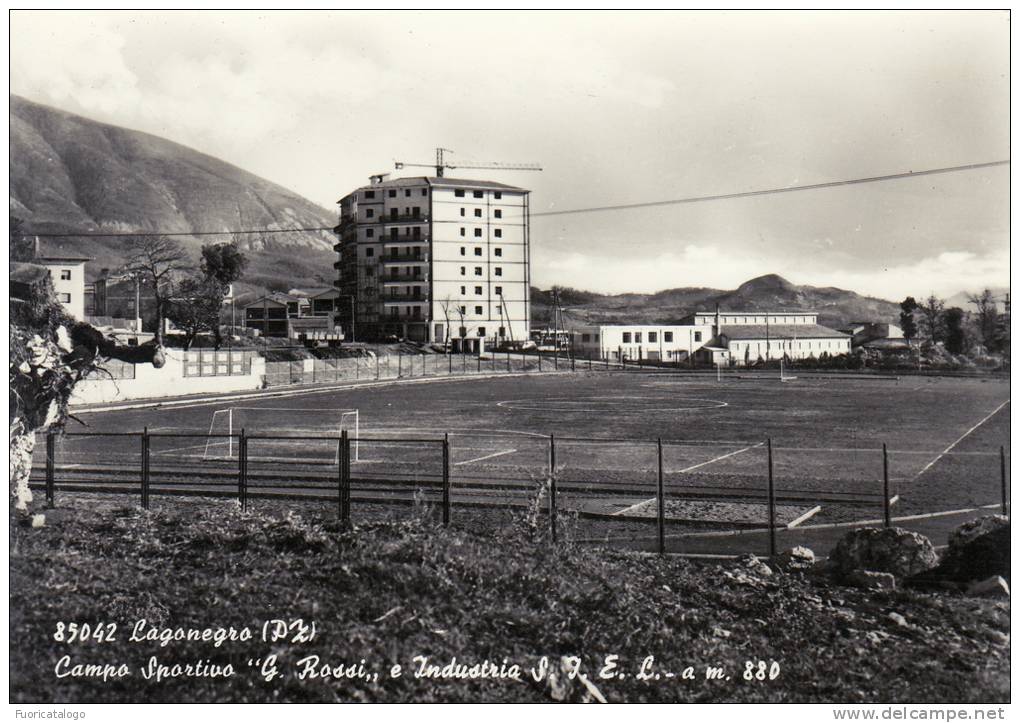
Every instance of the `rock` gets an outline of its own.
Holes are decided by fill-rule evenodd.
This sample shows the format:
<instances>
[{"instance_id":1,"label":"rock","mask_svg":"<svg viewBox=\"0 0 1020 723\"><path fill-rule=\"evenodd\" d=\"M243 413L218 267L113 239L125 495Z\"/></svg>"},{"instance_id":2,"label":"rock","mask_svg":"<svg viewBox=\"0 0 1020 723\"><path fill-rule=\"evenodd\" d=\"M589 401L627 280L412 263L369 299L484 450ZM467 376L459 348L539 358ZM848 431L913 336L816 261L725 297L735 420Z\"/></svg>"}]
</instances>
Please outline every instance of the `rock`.
<instances>
[{"instance_id":1,"label":"rock","mask_svg":"<svg viewBox=\"0 0 1020 723\"><path fill-rule=\"evenodd\" d=\"M972 583L967 589L967 594L974 596L1001 597L1010 597L1010 591L1009 585L1003 577L996 575L980 581Z\"/></svg>"},{"instance_id":2,"label":"rock","mask_svg":"<svg viewBox=\"0 0 1020 723\"><path fill-rule=\"evenodd\" d=\"M752 554L746 554L736 558L736 563L750 573L763 577L770 577L773 573L772 569L760 559Z\"/></svg>"},{"instance_id":3,"label":"rock","mask_svg":"<svg viewBox=\"0 0 1020 723\"><path fill-rule=\"evenodd\" d=\"M857 570L889 573L899 577L908 577L934 568L939 562L933 545L927 537L901 528L878 528L863 528L850 531L840 540L831 556L838 572L844 576Z\"/></svg>"},{"instance_id":4,"label":"rock","mask_svg":"<svg viewBox=\"0 0 1020 723\"><path fill-rule=\"evenodd\" d=\"M988 515L962 524L951 532L947 542L950 550L969 544L977 538L1004 527L1008 528L1010 524L1009 519L1003 515Z\"/></svg>"},{"instance_id":5,"label":"rock","mask_svg":"<svg viewBox=\"0 0 1020 723\"><path fill-rule=\"evenodd\" d=\"M938 567L922 577L922 583L928 579L963 583L1000 576L1008 582L1010 574L1010 527L1008 518L1000 515L989 515L961 525L952 532L949 538L949 545Z\"/></svg>"},{"instance_id":6,"label":"rock","mask_svg":"<svg viewBox=\"0 0 1020 723\"><path fill-rule=\"evenodd\" d=\"M901 627L909 627L908 622L902 614L895 612L891 612L888 617L897 625Z\"/></svg>"},{"instance_id":7,"label":"rock","mask_svg":"<svg viewBox=\"0 0 1020 723\"><path fill-rule=\"evenodd\" d=\"M774 566L783 571L787 572L806 571L811 569L815 564L816 559L814 553L811 549L801 546L796 546L780 553L770 560Z\"/></svg>"},{"instance_id":8,"label":"rock","mask_svg":"<svg viewBox=\"0 0 1020 723\"><path fill-rule=\"evenodd\" d=\"M880 572L875 572L864 570L853 570L844 576L846 581L855 587L872 590L875 589L894 589L896 585L896 581L895 576L890 573Z\"/></svg>"}]
</instances>

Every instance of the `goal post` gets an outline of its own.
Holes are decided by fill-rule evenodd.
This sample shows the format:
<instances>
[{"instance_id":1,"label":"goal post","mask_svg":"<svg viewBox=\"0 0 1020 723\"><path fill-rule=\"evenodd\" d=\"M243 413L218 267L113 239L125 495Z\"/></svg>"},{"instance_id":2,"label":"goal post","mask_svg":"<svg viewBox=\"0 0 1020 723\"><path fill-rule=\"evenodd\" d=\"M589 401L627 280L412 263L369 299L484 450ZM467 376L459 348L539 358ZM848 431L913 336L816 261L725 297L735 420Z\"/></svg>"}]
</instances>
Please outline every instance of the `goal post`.
<instances>
[{"instance_id":1,"label":"goal post","mask_svg":"<svg viewBox=\"0 0 1020 723\"><path fill-rule=\"evenodd\" d=\"M231 407L213 410L202 459L228 459L233 457L238 446L234 438L243 431L250 437L268 437L256 443L250 458L300 458L303 453L305 461L339 463L339 440L345 430L350 438L352 463L360 461L360 415L358 409L328 409L241 407Z\"/></svg>"}]
</instances>

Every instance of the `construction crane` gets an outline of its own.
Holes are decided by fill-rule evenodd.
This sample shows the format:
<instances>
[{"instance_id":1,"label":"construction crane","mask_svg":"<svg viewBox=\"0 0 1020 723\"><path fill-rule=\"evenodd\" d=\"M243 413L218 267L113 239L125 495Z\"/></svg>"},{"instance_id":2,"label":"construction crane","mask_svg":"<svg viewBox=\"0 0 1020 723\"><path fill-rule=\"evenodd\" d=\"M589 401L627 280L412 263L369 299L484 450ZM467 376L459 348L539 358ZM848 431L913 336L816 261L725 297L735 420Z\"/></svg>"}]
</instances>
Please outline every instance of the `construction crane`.
<instances>
[{"instance_id":1,"label":"construction crane","mask_svg":"<svg viewBox=\"0 0 1020 723\"><path fill-rule=\"evenodd\" d=\"M444 177L444 169L491 169L517 171L539 171L543 170L539 163L511 163L466 161L462 163L453 163L446 160L444 154L453 153L452 149L436 148L436 160L434 164L395 162L395 169L400 170L406 167L412 167L435 168L437 177Z\"/></svg>"}]
</instances>

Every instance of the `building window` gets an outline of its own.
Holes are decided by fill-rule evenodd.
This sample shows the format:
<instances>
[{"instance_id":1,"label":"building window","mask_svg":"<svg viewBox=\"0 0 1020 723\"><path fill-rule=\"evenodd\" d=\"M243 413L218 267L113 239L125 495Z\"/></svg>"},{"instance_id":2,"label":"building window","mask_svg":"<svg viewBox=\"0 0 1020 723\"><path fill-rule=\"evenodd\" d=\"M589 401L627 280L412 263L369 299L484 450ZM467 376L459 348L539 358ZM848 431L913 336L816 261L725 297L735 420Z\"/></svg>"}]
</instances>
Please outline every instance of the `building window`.
<instances>
[{"instance_id":1,"label":"building window","mask_svg":"<svg viewBox=\"0 0 1020 723\"><path fill-rule=\"evenodd\" d=\"M483 313L483 307L477 304L474 308L474 313L477 315L482 315Z\"/></svg>"},{"instance_id":2,"label":"building window","mask_svg":"<svg viewBox=\"0 0 1020 723\"><path fill-rule=\"evenodd\" d=\"M467 312L467 307L463 305L459 307L459 310L460 314L466 314ZM463 331L462 334L463 336Z\"/></svg>"},{"instance_id":3,"label":"building window","mask_svg":"<svg viewBox=\"0 0 1020 723\"><path fill-rule=\"evenodd\" d=\"M474 293L477 295L482 295L483 291L483 287L481 286L475 286L474 289Z\"/></svg>"},{"instance_id":4,"label":"building window","mask_svg":"<svg viewBox=\"0 0 1020 723\"><path fill-rule=\"evenodd\" d=\"M664 335L664 341L668 343L674 342L673 341L673 332L667 331L663 333Z\"/></svg>"},{"instance_id":5,"label":"building window","mask_svg":"<svg viewBox=\"0 0 1020 723\"><path fill-rule=\"evenodd\" d=\"M653 343L657 342L657 332L649 332L648 337L649 343Z\"/></svg>"},{"instance_id":6,"label":"building window","mask_svg":"<svg viewBox=\"0 0 1020 723\"><path fill-rule=\"evenodd\" d=\"M498 257L502 257L502 250L499 246L494 249L494 255Z\"/></svg>"},{"instance_id":7,"label":"building window","mask_svg":"<svg viewBox=\"0 0 1020 723\"><path fill-rule=\"evenodd\" d=\"M474 255L477 256L482 256L482 248L480 247L474 247Z\"/></svg>"},{"instance_id":8,"label":"building window","mask_svg":"<svg viewBox=\"0 0 1020 723\"><path fill-rule=\"evenodd\" d=\"M502 286L495 286L494 289L494 293L498 296L502 296Z\"/></svg>"},{"instance_id":9,"label":"building window","mask_svg":"<svg viewBox=\"0 0 1020 723\"><path fill-rule=\"evenodd\" d=\"M398 237L399 229L397 228L391 228L390 231L390 235L391 239L397 239Z\"/></svg>"},{"instance_id":10,"label":"building window","mask_svg":"<svg viewBox=\"0 0 1020 723\"><path fill-rule=\"evenodd\" d=\"M478 336L480 337L484 337L486 332L486 331L485 327L479 327L477 331Z\"/></svg>"},{"instance_id":11,"label":"building window","mask_svg":"<svg viewBox=\"0 0 1020 723\"><path fill-rule=\"evenodd\" d=\"M466 286L462 286L464 285L460 286L460 293L461 295L465 295L466 293Z\"/></svg>"},{"instance_id":12,"label":"building window","mask_svg":"<svg viewBox=\"0 0 1020 723\"><path fill-rule=\"evenodd\" d=\"M582 336L582 343L589 343L591 340L591 335L587 333L584 333L580 336Z\"/></svg>"},{"instance_id":13,"label":"building window","mask_svg":"<svg viewBox=\"0 0 1020 723\"><path fill-rule=\"evenodd\" d=\"M478 276L482 276L483 275L483 271L482 267L474 267L474 274Z\"/></svg>"},{"instance_id":14,"label":"building window","mask_svg":"<svg viewBox=\"0 0 1020 723\"><path fill-rule=\"evenodd\" d=\"M466 254L466 247L460 247L460 254L461 256L465 256Z\"/></svg>"},{"instance_id":15,"label":"building window","mask_svg":"<svg viewBox=\"0 0 1020 723\"><path fill-rule=\"evenodd\" d=\"M482 210L479 208L475 208L474 211L474 215L477 219L482 217Z\"/></svg>"},{"instance_id":16,"label":"building window","mask_svg":"<svg viewBox=\"0 0 1020 723\"><path fill-rule=\"evenodd\" d=\"M497 191L493 194L494 199L498 199L497 200L502 198L502 196L501 192Z\"/></svg>"},{"instance_id":17,"label":"building window","mask_svg":"<svg viewBox=\"0 0 1020 723\"><path fill-rule=\"evenodd\" d=\"M58 296L60 302L65 304L71 302L71 293L59 293Z\"/></svg>"},{"instance_id":18,"label":"building window","mask_svg":"<svg viewBox=\"0 0 1020 723\"><path fill-rule=\"evenodd\" d=\"M494 232L494 236L498 238L502 238L502 230L500 229L495 229Z\"/></svg>"},{"instance_id":19,"label":"building window","mask_svg":"<svg viewBox=\"0 0 1020 723\"><path fill-rule=\"evenodd\" d=\"M388 196L391 198L395 198L397 194L396 190L391 188L388 192Z\"/></svg>"},{"instance_id":20,"label":"building window","mask_svg":"<svg viewBox=\"0 0 1020 723\"><path fill-rule=\"evenodd\" d=\"M500 267L494 267L494 275L497 276L502 276L502 268Z\"/></svg>"},{"instance_id":21,"label":"building window","mask_svg":"<svg viewBox=\"0 0 1020 723\"><path fill-rule=\"evenodd\" d=\"M698 331L694 333L694 341L697 342L701 342L702 340L702 332Z\"/></svg>"},{"instance_id":22,"label":"building window","mask_svg":"<svg viewBox=\"0 0 1020 723\"><path fill-rule=\"evenodd\" d=\"M641 343L642 341L642 333L640 332L635 332L634 335L634 339L635 343Z\"/></svg>"},{"instance_id":23,"label":"building window","mask_svg":"<svg viewBox=\"0 0 1020 723\"><path fill-rule=\"evenodd\" d=\"M495 218L502 218L502 210L500 209L496 209L495 208L494 213Z\"/></svg>"},{"instance_id":24,"label":"building window","mask_svg":"<svg viewBox=\"0 0 1020 723\"><path fill-rule=\"evenodd\" d=\"M455 192L455 197L464 197L466 192L462 189L456 189Z\"/></svg>"},{"instance_id":25,"label":"building window","mask_svg":"<svg viewBox=\"0 0 1020 723\"><path fill-rule=\"evenodd\" d=\"M460 268L460 274L462 275L466 275L466 267L462 266Z\"/></svg>"},{"instance_id":26,"label":"building window","mask_svg":"<svg viewBox=\"0 0 1020 723\"><path fill-rule=\"evenodd\" d=\"M373 238L374 236L374 229L366 229L366 238Z\"/></svg>"},{"instance_id":27,"label":"building window","mask_svg":"<svg viewBox=\"0 0 1020 723\"><path fill-rule=\"evenodd\" d=\"M375 197L375 192L373 191L365 191L365 192L364 196L366 200L369 199L374 199Z\"/></svg>"},{"instance_id":28,"label":"building window","mask_svg":"<svg viewBox=\"0 0 1020 723\"><path fill-rule=\"evenodd\" d=\"M484 196L483 192L481 191L477 191L477 190L473 192L473 197L476 198L483 198Z\"/></svg>"},{"instance_id":29,"label":"building window","mask_svg":"<svg viewBox=\"0 0 1020 723\"><path fill-rule=\"evenodd\" d=\"M405 189L405 197L410 197L411 195L411 189L407 188L409 189Z\"/></svg>"},{"instance_id":30,"label":"building window","mask_svg":"<svg viewBox=\"0 0 1020 723\"><path fill-rule=\"evenodd\" d=\"M466 236L466 229L463 227L461 227L460 230L460 236Z\"/></svg>"},{"instance_id":31,"label":"building window","mask_svg":"<svg viewBox=\"0 0 1020 723\"><path fill-rule=\"evenodd\" d=\"M474 236L477 237L482 237L482 229L478 228L477 228L475 229L474 230Z\"/></svg>"},{"instance_id":32,"label":"building window","mask_svg":"<svg viewBox=\"0 0 1020 723\"><path fill-rule=\"evenodd\" d=\"M632 339L632 336L630 332L623 332L622 335L622 342L625 343L631 343Z\"/></svg>"},{"instance_id":33,"label":"building window","mask_svg":"<svg viewBox=\"0 0 1020 723\"><path fill-rule=\"evenodd\" d=\"M60 272L60 280L71 280L71 269L62 269Z\"/></svg>"},{"instance_id":34,"label":"building window","mask_svg":"<svg viewBox=\"0 0 1020 723\"><path fill-rule=\"evenodd\" d=\"M374 216L374 209L369 208L365 210L366 218L373 218Z\"/></svg>"},{"instance_id":35,"label":"building window","mask_svg":"<svg viewBox=\"0 0 1020 723\"><path fill-rule=\"evenodd\" d=\"M463 217L466 215L466 212L465 208L460 208L460 216Z\"/></svg>"},{"instance_id":36,"label":"building window","mask_svg":"<svg viewBox=\"0 0 1020 723\"><path fill-rule=\"evenodd\" d=\"M373 257L374 255L374 248L368 248L366 249L365 250L365 256L368 257Z\"/></svg>"},{"instance_id":37,"label":"building window","mask_svg":"<svg viewBox=\"0 0 1020 723\"><path fill-rule=\"evenodd\" d=\"M374 271L371 267L367 267L366 269L365 267L365 273L366 277L373 277L374 275Z\"/></svg>"},{"instance_id":38,"label":"building window","mask_svg":"<svg viewBox=\"0 0 1020 723\"><path fill-rule=\"evenodd\" d=\"M426 197L428 193L428 190L424 188L422 189L421 190L421 196Z\"/></svg>"},{"instance_id":39,"label":"building window","mask_svg":"<svg viewBox=\"0 0 1020 723\"><path fill-rule=\"evenodd\" d=\"M505 327L500 326L502 327L499 327L498 334L500 338L502 338L506 336L506 331Z\"/></svg>"}]
</instances>

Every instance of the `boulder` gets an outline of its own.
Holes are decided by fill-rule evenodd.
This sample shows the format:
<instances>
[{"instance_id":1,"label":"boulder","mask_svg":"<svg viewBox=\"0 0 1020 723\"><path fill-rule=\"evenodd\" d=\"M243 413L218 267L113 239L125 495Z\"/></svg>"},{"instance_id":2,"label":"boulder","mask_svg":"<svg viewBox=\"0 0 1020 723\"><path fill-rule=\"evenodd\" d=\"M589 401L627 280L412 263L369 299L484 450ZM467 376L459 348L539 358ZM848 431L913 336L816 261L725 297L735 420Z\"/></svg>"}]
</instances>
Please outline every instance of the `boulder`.
<instances>
[{"instance_id":1,"label":"boulder","mask_svg":"<svg viewBox=\"0 0 1020 723\"><path fill-rule=\"evenodd\" d=\"M972 583L967 589L967 594L972 596L993 597L1010 597L1010 591L1009 585L1003 577L996 575L980 581Z\"/></svg>"},{"instance_id":2,"label":"boulder","mask_svg":"<svg viewBox=\"0 0 1020 723\"><path fill-rule=\"evenodd\" d=\"M1001 576L1008 582L1010 578L1010 528L1008 519L1000 515L990 515L965 523L957 528L950 534L948 547L938 567L921 577L922 581L935 580L961 583Z\"/></svg>"},{"instance_id":3,"label":"boulder","mask_svg":"<svg viewBox=\"0 0 1020 723\"><path fill-rule=\"evenodd\" d=\"M759 558L752 554L745 554L736 559L737 565L750 573L762 577L770 577L773 573L772 569L764 562Z\"/></svg>"},{"instance_id":4,"label":"boulder","mask_svg":"<svg viewBox=\"0 0 1020 723\"><path fill-rule=\"evenodd\" d=\"M927 537L901 528L894 527L881 529L863 528L850 531L839 542L830 557L837 571L844 576L856 570L889 573L898 577L908 577L934 568L939 562L933 545Z\"/></svg>"},{"instance_id":5,"label":"boulder","mask_svg":"<svg viewBox=\"0 0 1020 723\"><path fill-rule=\"evenodd\" d=\"M801 546L796 546L780 553L770 560L776 568L786 572L807 571L814 567L816 560L814 553L811 549Z\"/></svg>"},{"instance_id":6,"label":"boulder","mask_svg":"<svg viewBox=\"0 0 1020 723\"><path fill-rule=\"evenodd\" d=\"M896 585L896 581L895 576L889 573L881 572L875 572L857 569L847 573L844 577L846 582L855 587L868 590L883 589L894 589Z\"/></svg>"}]
</instances>

